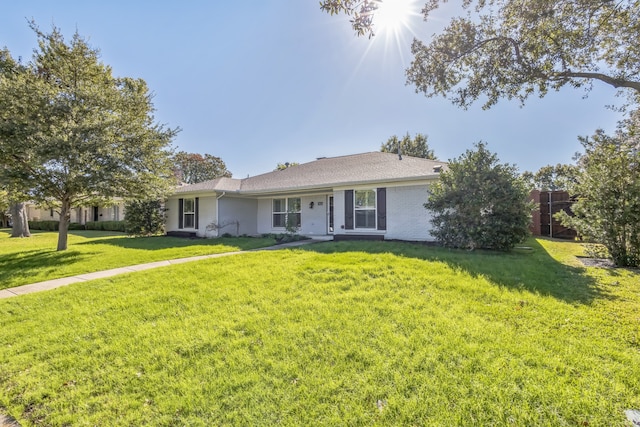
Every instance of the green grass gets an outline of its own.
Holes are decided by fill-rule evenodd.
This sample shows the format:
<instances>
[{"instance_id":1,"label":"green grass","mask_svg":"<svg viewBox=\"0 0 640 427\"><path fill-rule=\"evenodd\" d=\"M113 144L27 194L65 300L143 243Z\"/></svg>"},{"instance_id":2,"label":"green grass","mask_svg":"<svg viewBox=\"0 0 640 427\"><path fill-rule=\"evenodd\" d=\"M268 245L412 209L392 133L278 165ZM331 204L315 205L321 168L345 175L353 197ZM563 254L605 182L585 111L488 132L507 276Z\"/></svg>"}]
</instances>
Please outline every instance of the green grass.
<instances>
[{"instance_id":1,"label":"green grass","mask_svg":"<svg viewBox=\"0 0 640 427\"><path fill-rule=\"evenodd\" d=\"M9 231L3 229L0 233L0 289L8 288L41 281L114 268L162 260L252 249L276 244L273 238L248 238L190 239L160 236L141 238L132 238L120 233L100 231L70 231L67 251L55 251L58 236L57 232L44 232L34 231L31 238L11 239Z\"/></svg>"},{"instance_id":2,"label":"green grass","mask_svg":"<svg viewBox=\"0 0 640 427\"><path fill-rule=\"evenodd\" d=\"M129 274L0 301L0 406L26 426L159 425L388 425L453 426L457 425L554 426L625 426L624 409L640 408L640 275L637 271L582 268L574 256L581 252L578 244L545 240L530 241L531 249L505 254L458 251L395 242L348 242L315 244L298 249L245 254Z\"/></svg>"}]
</instances>

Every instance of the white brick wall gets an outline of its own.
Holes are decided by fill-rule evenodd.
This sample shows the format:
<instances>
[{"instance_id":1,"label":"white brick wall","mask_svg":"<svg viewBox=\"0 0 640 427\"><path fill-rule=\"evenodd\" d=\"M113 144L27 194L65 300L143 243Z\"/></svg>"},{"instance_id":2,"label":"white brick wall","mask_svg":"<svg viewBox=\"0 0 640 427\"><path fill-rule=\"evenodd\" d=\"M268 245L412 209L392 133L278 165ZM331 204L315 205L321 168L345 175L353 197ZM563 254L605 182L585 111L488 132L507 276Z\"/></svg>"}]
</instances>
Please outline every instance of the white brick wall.
<instances>
[{"instance_id":1,"label":"white brick wall","mask_svg":"<svg viewBox=\"0 0 640 427\"><path fill-rule=\"evenodd\" d=\"M273 232L272 225L272 199L259 199L258 202L257 230L259 234L271 233Z\"/></svg>"},{"instance_id":2,"label":"white brick wall","mask_svg":"<svg viewBox=\"0 0 640 427\"><path fill-rule=\"evenodd\" d=\"M387 232L385 236L386 239L395 239L417 241L434 240L430 233L432 227L430 222L431 216L429 212L424 208L423 204L427 201L428 193L428 185L414 185L416 186L396 187L391 187L387 188Z\"/></svg>"},{"instance_id":3,"label":"white brick wall","mask_svg":"<svg viewBox=\"0 0 640 427\"><path fill-rule=\"evenodd\" d=\"M211 196L207 197L199 197L198 229L195 234L200 237L212 237L217 235L216 230L207 230L208 225L217 221L216 196Z\"/></svg>"},{"instance_id":4,"label":"white brick wall","mask_svg":"<svg viewBox=\"0 0 640 427\"><path fill-rule=\"evenodd\" d=\"M218 236L227 233L234 235L253 235L257 234L257 217L258 201L254 199L223 197L217 201L219 204L218 216L219 214L218 224L223 227L218 230Z\"/></svg>"},{"instance_id":5,"label":"white brick wall","mask_svg":"<svg viewBox=\"0 0 640 427\"><path fill-rule=\"evenodd\" d=\"M339 190L334 192L334 234L346 234L345 225L345 190Z\"/></svg>"}]
</instances>

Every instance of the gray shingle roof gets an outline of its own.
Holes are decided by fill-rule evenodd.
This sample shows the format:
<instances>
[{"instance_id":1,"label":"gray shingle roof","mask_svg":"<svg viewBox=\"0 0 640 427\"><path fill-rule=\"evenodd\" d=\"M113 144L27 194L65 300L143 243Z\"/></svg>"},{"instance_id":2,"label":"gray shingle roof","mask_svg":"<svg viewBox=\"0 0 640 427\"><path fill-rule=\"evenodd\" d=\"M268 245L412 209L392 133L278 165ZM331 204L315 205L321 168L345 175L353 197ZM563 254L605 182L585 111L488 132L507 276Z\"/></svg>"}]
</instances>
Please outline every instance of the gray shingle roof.
<instances>
[{"instance_id":1,"label":"gray shingle roof","mask_svg":"<svg viewBox=\"0 0 640 427\"><path fill-rule=\"evenodd\" d=\"M253 194L333 188L337 186L369 184L426 179L435 179L439 173L433 169L437 167L446 168L446 162L437 161L405 156L400 160L397 154L377 152L371 152L330 158L321 158L314 161L280 170L242 179L222 178L178 188L177 193L208 191L230 191L248 194Z\"/></svg>"},{"instance_id":2,"label":"gray shingle roof","mask_svg":"<svg viewBox=\"0 0 640 427\"><path fill-rule=\"evenodd\" d=\"M200 183L188 185L184 185L176 188L175 192L178 193L200 192L207 191L215 191L219 192L224 191L239 191L242 180L224 177L223 177L212 180L206 181Z\"/></svg>"}]
</instances>

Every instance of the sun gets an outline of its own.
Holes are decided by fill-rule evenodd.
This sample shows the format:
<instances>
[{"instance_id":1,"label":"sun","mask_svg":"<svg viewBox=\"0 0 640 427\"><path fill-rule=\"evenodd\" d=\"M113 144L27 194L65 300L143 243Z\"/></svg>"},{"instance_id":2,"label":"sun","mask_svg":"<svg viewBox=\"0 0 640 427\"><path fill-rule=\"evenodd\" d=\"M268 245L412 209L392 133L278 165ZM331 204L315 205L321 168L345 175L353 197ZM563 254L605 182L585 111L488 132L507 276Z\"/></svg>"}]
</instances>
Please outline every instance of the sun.
<instances>
[{"instance_id":1,"label":"sun","mask_svg":"<svg viewBox=\"0 0 640 427\"><path fill-rule=\"evenodd\" d=\"M377 0L377 7L373 13L373 20L372 20L374 31L381 34L397 34L404 29L409 27L409 21L411 16L415 14L414 7L415 0Z\"/></svg>"}]
</instances>

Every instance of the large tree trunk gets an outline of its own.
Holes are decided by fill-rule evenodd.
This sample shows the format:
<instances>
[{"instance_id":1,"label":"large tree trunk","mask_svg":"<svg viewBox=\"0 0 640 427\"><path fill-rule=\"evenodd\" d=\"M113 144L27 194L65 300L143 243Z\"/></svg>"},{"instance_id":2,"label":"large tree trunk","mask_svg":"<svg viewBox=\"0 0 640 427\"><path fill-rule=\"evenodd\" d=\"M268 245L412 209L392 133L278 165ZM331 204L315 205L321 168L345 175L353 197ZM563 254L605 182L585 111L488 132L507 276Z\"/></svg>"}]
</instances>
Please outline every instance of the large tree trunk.
<instances>
[{"instance_id":1,"label":"large tree trunk","mask_svg":"<svg viewBox=\"0 0 640 427\"><path fill-rule=\"evenodd\" d=\"M68 197L65 197L61 202L61 206L59 226L59 233L58 240L57 251L62 251L67 249L68 236L68 232L70 220L71 210L70 201Z\"/></svg>"},{"instance_id":2,"label":"large tree trunk","mask_svg":"<svg viewBox=\"0 0 640 427\"><path fill-rule=\"evenodd\" d=\"M17 202L12 204L10 209L12 218L12 232L11 237L29 237L31 236L29 228L26 206L25 202Z\"/></svg>"}]
</instances>

